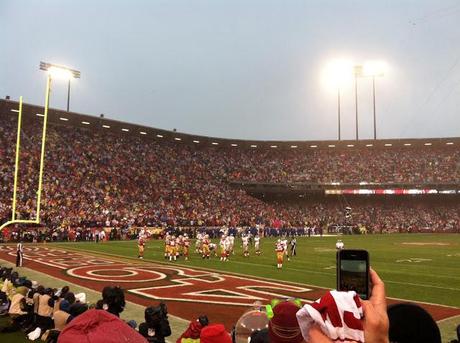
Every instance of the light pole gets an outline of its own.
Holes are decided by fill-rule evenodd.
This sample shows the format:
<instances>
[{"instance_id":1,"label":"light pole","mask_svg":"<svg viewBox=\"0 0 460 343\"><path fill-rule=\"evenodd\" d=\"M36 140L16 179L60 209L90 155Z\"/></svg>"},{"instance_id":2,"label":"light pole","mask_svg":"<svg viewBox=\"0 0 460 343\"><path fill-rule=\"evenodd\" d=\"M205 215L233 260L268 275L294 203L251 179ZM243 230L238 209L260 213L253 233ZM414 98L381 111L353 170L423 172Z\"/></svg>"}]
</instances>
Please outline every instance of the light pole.
<instances>
[{"instance_id":1,"label":"light pole","mask_svg":"<svg viewBox=\"0 0 460 343\"><path fill-rule=\"evenodd\" d=\"M37 194L37 199L36 222L39 223L40 221L41 197L42 191L44 164L47 125L50 93L52 78L59 78L68 80L68 92L67 111L69 111L70 83L71 78L80 78L80 72L69 68L64 66L58 65L42 62L40 62L40 70L47 71L47 81L45 97L45 104L43 122L42 140L40 161L39 174L39 182Z\"/></svg>"},{"instance_id":2,"label":"light pole","mask_svg":"<svg viewBox=\"0 0 460 343\"><path fill-rule=\"evenodd\" d=\"M68 83L68 87L67 102L67 112L69 112L70 102L70 86L71 80L69 77Z\"/></svg>"},{"instance_id":3,"label":"light pole","mask_svg":"<svg viewBox=\"0 0 460 343\"><path fill-rule=\"evenodd\" d=\"M372 76L373 88L373 114L374 132L374 140L376 140L376 105L375 88L375 75Z\"/></svg>"},{"instance_id":4,"label":"light pole","mask_svg":"<svg viewBox=\"0 0 460 343\"><path fill-rule=\"evenodd\" d=\"M359 129L358 110L358 77L361 77L362 75L363 66L361 65L355 65L354 68L355 88L355 123L356 125L355 130L356 140L359 140Z\"/></svg>"},{"instance_id":5,"label":"light pole","mask_svg":"<svg viewBox=\"0 0 460 343\"><path fill-rule=\"evenodd\" d=\"M341 100L343 88L348 86L351 82L352 72L353 63L346 59L335 59L328 63L323 71L322 80L325 87L336 92L337 96L337 135L339 142L341 139Z\"/></svg>"},{"instance_id":6,"label":"light pole","mask_svg":"<svg viewBox=\"0 0 460 343\"><path fill-rule=\"evenodd\" d=\"M363 71L363 75L366 77L372 77L373 97L373 118L374 140L378 139L377 138L376 114L376 77L383 77L387 69L386 63L379 61L372 61L364 64Z\"/></svg>"},{"instance_id":7,"label":"light pole","mask_svg":"<svg viewBox=\"0 0 460 343\"><path fill-rule=\"evenodd\" d=\"M338 139L340 142L341 138L341 106L341 102L340 85L337 90L338 90L338 94L337 92L338 98Z\"/></svg>"}]
</instances>

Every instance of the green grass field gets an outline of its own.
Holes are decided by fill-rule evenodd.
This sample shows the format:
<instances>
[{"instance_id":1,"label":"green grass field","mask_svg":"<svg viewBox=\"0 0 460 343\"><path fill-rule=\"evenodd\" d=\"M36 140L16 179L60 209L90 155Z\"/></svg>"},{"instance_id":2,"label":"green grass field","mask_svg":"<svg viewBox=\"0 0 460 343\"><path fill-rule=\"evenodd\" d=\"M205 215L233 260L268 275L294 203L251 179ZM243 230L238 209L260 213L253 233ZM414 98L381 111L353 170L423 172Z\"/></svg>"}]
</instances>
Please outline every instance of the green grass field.
<instances>
[{"instance_id":1,"label":"green grass field","mask_svg":"<svg viewBox=\"0 0 460 343\"><path fill-rule=\"evenodd\" d=\"M399 234L391 235L341 236L346 248L356 248L369 250L371 265L385 282L388 296L403 299L414 300L460 307L460 235L450 234ZM298 239L298 255L289 262L286 261L282 270L277 270L274 249L274 239L262 239L262 256L255 256L253 252L249 258L241 257L240 241L236 239L236 255L228 262L224 263L215 258L203 260L192 251L190 261L186 262L181 259L175 263L226 271L331 288L335 288L335 247L336 237L313 237ZM105 253L128 257L137 257L137 246L135 241L116 241L102 244L90 243L56 243L56 245L87 251ZM147 244L145 260L164 261L162 241L152 240Z\"/></svg>"},{"instance_id":2,"label":"green grass field","mask_svg":"<svg viewBox=\"0 0 460 343\"><path fill-rule=\"evenodd\" d=\"M460 235L434 234L399 234L391 235L341 236L346 248L356 248L365 249L370 252L371 264L385 281L388 295L392 297L460 307ZM290 262L286 261L283 270L277 270L274 249L274 239L262 239L262 256L255 256L253 252L249 258L242 258L238 240L236 255L231 257L231 261L223 263L216 258L209 260L203 260L192 252L190 262L184 262L182 259L175 263L191 266L210 268L215 270L232 272L331 288L335 287L335 247L336 237L298 238L298 256ZM137 255L137 246L135 241L115 241L102 244L88 243L53 243L54 246L76 249L83 251L106 253L134 259ZM147 246L145 260L164 262L162 241L150 241ZM448 342L455 337L455 327L460 319L456 317L439 324L444 342ZM0 334L0 342L23 343L28 341L22 332L11 334ZM0 327L7 324L6 318L0 318Z\"/></svg>"}]
</instances>

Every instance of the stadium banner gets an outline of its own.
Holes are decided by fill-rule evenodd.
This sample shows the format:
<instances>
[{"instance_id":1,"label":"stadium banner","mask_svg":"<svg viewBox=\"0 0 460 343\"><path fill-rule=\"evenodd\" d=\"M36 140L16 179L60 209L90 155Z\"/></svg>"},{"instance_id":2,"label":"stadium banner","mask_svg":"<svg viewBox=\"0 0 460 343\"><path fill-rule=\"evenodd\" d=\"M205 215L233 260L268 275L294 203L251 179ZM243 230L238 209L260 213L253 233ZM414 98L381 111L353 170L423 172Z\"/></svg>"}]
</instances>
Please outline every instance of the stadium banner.
<instances>
[{"instance_id":1,"label":"stadium banner","mask_svg":"<svg viewBox=\"0 0 460 343\"><path fill-rule=\"evenodd\" d=\"M325 189L325 195L416 195L439 194L460 194L460 190L448 190L426 189L407 189L398 188L394 189Z\"/></svg>"}]
</instances>

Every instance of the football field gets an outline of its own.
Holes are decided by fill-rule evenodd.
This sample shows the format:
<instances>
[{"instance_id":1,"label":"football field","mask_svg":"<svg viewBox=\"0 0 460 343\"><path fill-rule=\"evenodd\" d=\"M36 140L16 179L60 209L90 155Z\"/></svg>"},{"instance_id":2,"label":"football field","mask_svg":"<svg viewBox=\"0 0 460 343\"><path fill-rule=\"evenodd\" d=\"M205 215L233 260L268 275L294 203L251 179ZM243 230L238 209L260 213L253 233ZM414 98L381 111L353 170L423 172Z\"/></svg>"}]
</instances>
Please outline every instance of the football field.
<instances>
[{"instance_id":1,"label":"football field","mask_svg":"<svg viewBox=\"0 0 460 343\"><path fill-rule=\"evenodd\" d=\"M201 314L207 314L211 321L224 323L229 330L237 320L256 300L264 304L275 298L294 297L308 303L321 297L328 288L335 288L335 244L337 237L324 237L298 238L298 254L289 261L285 261L282 271L277 269L274 249L276 238L262 239L262 255L256 256L252 247L250 257L243 257L240 240L236 240L236 250L229 262L221 262L217 256L205 261L192 250L189 262L180 258L175 263L164 260L164 241L152 240L148 242L144 260L137 259L137 241L129 241L25 244L25 263L21 273L58 287L68 284L93 296L92 302L96 301L104 286L116 284L122 287L130 304L127 315L131 318L142 315L142 308L162 300L167 302L174 330L174 337L182 332L189 321ZM434 234L399 234L392 235L341 236L346 248L365 249L369 251L371 264L385 282L389 304L404 300L417 302L427 309L438 322L445 342L452 339L460 317L460 235ZM14 264L16 245L0 245L0 259ZM22 334L12 334L11 342L23 342Z\"/></svg>"},{"instance_id":2,"label":"football field","mask_svg":"<svg viewBox=\"0 0 460 343\"><path fill-rule=\"evenodd\" d=\"M341 236L346 248L365 249L369 251L371 265L379 274L386 284L387 296L395 298L460 307L460 235L454 234L398 234L394 235L365 235ZM242 257L240 242L237 238L235 255L227 262L221 262L216 256L208 260L203 260L191 250L191 257L189 261L179 259L175 264L211 269L218 271L243 274L328 288L335 288L335 243L338 237L328 237L298 238L297 256L285 262L282 270L277 270L274 248L275 238L266 238L261 240L262 254L257 257L252 250L249 258ZM116 241L103 243L65 243L52 245L86 251L128 257L137 257L137 246L135 241ZM153 261L164 262L164 242L157 240L148 241L144 261Z\"/></svg>"}]
</instances>

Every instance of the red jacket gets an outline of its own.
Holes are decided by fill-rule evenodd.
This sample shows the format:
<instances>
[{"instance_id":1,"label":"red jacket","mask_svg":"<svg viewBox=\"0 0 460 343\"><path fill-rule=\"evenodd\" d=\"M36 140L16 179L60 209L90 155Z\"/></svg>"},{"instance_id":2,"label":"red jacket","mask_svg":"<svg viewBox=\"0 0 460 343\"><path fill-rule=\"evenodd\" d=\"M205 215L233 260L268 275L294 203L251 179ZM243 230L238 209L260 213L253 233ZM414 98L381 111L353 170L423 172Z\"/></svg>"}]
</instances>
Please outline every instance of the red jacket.
<instances>
[{"instance_id":1,"label":"red jacket","mask_svg":"<svg viewBox=\"0 0 460 343\"><path fill-rule=\"evenodd\" d=\"M182 338L184 338L199 339L200 337L201 331L203 327L198 320L195 320L190 322L189 326L183 334L177 339L176 343L181 343Z\"/></svg>"},{"instance_id":2,"label":"red jacket","mask_svg":"<svg viewBox=\"0 0 460 343\"><path fill-rule=\"evenodd\" d=\"M85 312L74 319L66 326L59 336L58 343L117 343L121 342L128 343L147 343L146 339L120 319L106 311L93 309Z\"/></svg>"}]
</instances>

